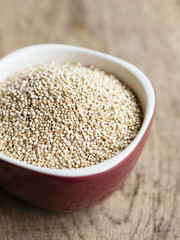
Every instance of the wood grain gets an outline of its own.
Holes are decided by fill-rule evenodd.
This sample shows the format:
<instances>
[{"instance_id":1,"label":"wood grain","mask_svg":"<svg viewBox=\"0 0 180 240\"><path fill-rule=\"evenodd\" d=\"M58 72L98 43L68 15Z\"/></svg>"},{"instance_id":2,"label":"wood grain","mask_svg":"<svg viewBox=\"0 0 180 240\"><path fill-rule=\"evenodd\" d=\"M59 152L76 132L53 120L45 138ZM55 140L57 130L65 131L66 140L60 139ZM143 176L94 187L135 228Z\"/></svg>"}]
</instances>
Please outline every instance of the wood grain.
<instances>
[{"instance_id":1,"label":"wood grain","mask_svg":"<svg viewBox=\"0 0 180 240\"><path fill-rule=\"evenodd\" d=\"M150 137L142 154L133 172L121 189L115 192L113 196L97 207L83 211L66 214L47 211L32 206L13 197L0 189L0 240L23 239L41 239L45 240L52 239L74 240L79 239L126 240L130 239L137 240L141 239L150 240L166 239L171 240L180 239L180 149L179 145L180 141L180 42L180 0L174 0L125 0L60 0L37 0L26 1L22 0L0 0L0 58L18 48L31 44L56 42L82 46L105 52L122 58L134 64L144 71L152 81L155 87L157 95L157 106L155 119Z\"/></svg>"}]
</instances>

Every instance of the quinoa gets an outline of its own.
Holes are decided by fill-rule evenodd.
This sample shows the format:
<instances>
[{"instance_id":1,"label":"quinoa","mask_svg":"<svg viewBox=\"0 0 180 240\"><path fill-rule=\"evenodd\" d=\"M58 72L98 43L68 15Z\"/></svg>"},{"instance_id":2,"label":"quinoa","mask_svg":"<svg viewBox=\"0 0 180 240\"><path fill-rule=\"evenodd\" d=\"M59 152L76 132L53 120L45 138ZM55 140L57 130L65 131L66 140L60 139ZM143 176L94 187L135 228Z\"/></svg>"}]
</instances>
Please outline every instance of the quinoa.
<instances>
[{"instance_id":1,"label":"quinoa","mask_svg":"<svg viewBox=\"0 0 180 240\"><path fill-rule=\"evenodd\" d=\"M123 83L113 75L107 73L92 66L89 67L83 66L79 63L49 63L47 64L40 64L23 70L14 74L4 81L0 83L0 152L5 155L25 163L48 168L63 169L68 169L86 167L91 166L106 160L116 155L128 146L136 136L142 124L142 109L140 103L134 93Z\"/></svg>"}]
</instances>

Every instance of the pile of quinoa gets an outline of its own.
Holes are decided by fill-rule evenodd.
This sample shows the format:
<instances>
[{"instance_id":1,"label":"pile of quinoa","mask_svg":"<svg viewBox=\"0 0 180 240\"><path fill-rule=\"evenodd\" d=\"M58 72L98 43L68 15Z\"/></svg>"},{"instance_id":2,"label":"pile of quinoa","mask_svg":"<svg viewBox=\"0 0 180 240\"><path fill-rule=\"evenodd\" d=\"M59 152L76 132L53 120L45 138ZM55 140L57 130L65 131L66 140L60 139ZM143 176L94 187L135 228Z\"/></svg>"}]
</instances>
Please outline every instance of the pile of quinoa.
<instances>
[{"instance_id":1,"label":"pile of quinoa","mask_svg":"<svg viewBox=\"0 0 180 240\"><path fill-rule=\"evenodd\" d=\"M4 81L0 83L0 152L19 161L30 164L47 168L64 169L78 168L91 166L106 160L116 155L128 146L138 133L142 124L142 108L136 96L126 85L121 82L114 76L91 66L87 67L83 66L79 63L50 63L48 64L40 64L23 70L14 74Z\"/></svg>"}]
</instances>

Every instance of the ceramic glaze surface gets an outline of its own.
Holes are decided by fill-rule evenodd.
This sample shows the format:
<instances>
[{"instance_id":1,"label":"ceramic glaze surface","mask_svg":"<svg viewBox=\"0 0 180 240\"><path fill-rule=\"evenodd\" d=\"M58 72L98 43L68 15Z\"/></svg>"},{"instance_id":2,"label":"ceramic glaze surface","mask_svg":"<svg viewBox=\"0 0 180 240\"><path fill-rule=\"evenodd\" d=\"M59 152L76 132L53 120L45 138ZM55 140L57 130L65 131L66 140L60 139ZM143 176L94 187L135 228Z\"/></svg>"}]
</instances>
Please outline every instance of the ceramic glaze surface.
<instances>
[{"instance_id":1,"label":"ceramic glaze surface","mask_svg":"<svg viewBox=\"0 0 180 240\"><path fill-rule=\"evenodd\" d=\"M23 49L9 55L0 61L1 81L5 79L11 71L12 74L15 70L20 69L28 64L32 65L45 58L44 62L51 60L64 62L65 61L80 61L84 64L92 64L98 67L107 69L123 79L135 92L138 96L142 104L144 113L144 120L142 128L133 142L121 153L115 157L102 163L92 167L82 169L66 170L50 170L32 166L7 158L1 154L0 159L0 186L16 196L30 203L40 207L58 211L72 211L87 208L96 205L109 196L118 188L120 187L130 174L143 148L149 134L154 116L155 104L155 94L152 86L149 80L137 69L127 63L116 58L96 52L76 47L60 45L38 45ZM12 63L17 62L16 69ZM8 65L11 66L9 72L7 71ZM140 74L138 75L135 70Z\"/></svg>"}]
</instances>

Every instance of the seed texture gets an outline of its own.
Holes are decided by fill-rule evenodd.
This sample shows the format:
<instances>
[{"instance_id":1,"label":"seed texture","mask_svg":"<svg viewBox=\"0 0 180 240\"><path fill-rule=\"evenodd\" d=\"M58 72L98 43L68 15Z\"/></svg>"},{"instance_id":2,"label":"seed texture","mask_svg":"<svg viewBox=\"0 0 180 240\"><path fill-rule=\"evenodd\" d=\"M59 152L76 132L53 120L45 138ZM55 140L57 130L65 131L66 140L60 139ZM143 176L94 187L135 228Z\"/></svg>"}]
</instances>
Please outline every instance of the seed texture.
<instances>
[{"instance_id":1,"label":"seed texture","mask_svg":"<svg viewBox=\"0 0 180 240\"><path fill-rule=\"evenodd\" d=\"M87 67L83 66L79 63L50 63L46 64L40 64L23 70L12 75L5 81L0 83L0 152L19 161L38 166L57 169L68 169L86 167L91 166L106 160L116 155L128 146L136 136L142 124L142 108L135 94L124 84L114 76L92 66Z\"/></svg>"}]
</instances>

